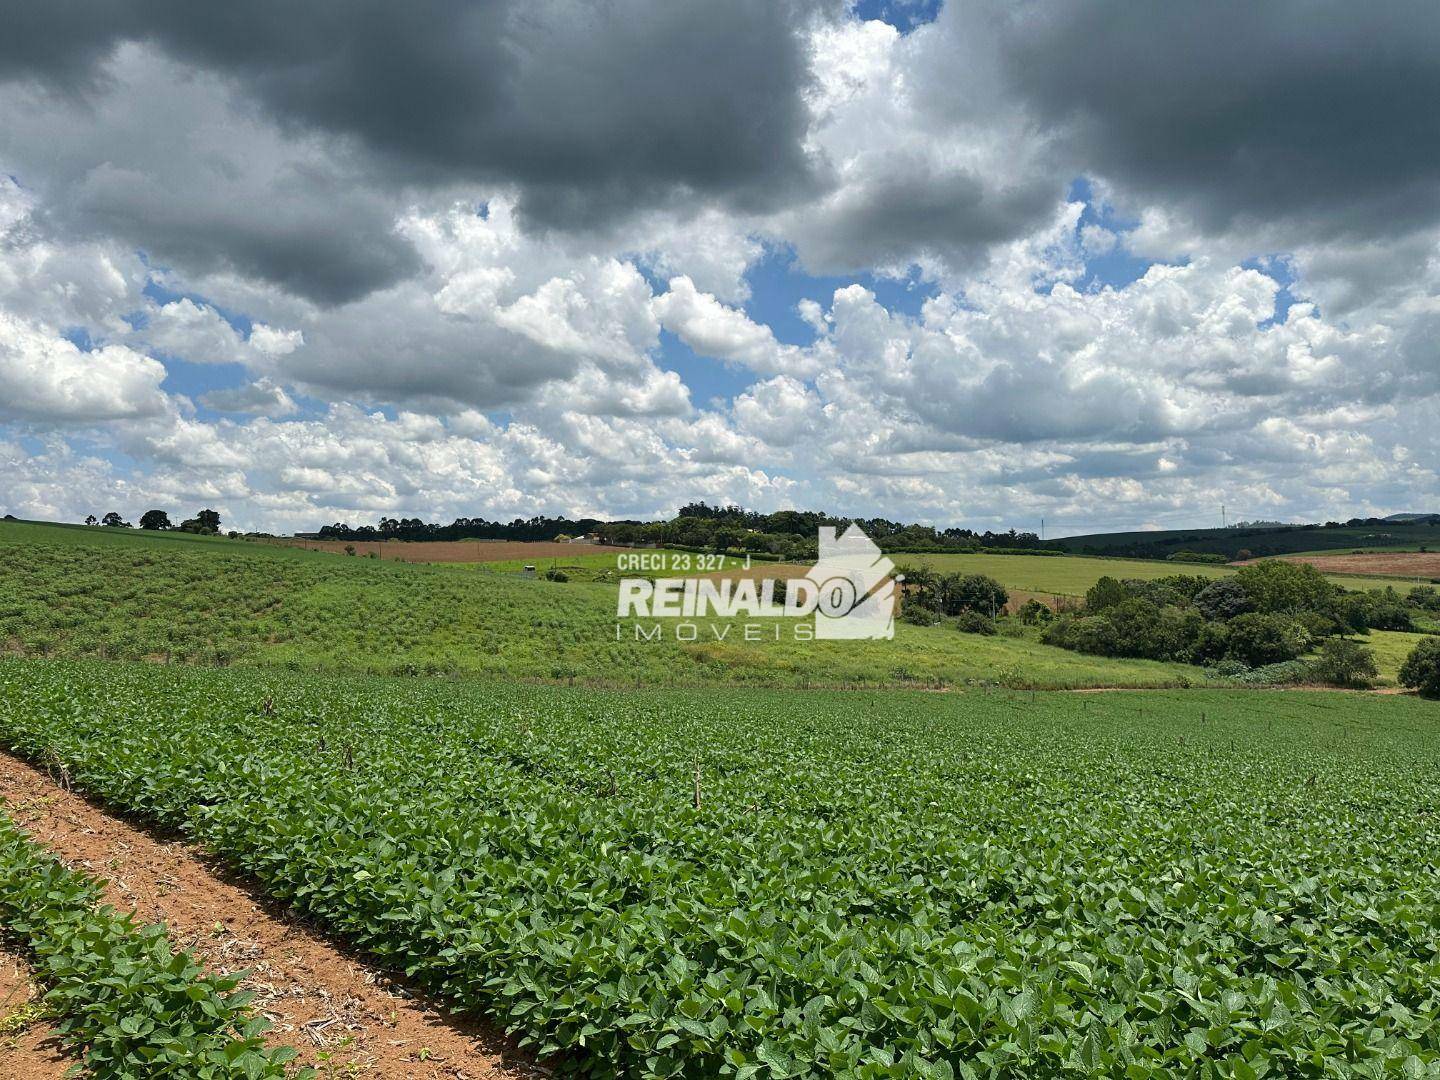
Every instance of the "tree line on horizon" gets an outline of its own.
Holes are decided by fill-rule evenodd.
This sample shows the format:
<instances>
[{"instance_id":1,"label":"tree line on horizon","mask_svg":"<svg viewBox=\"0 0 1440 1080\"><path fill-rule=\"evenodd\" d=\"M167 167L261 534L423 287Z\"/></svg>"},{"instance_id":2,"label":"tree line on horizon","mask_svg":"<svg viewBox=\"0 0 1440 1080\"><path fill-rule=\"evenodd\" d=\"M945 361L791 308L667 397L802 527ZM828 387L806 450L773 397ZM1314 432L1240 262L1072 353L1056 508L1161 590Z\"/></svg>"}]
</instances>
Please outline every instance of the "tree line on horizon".
<instances>
[{"instance_id":1,"label":"tree line on horizon","mask_svg":"<svg viewBox=\"0 0 1440 1080\"><path fill-rule=\"evenodd\" d=\"M217 535L220 529L221 517L217 511L207 508L199 511L194 518L182 520L179 526L172 524L167 511L160 509L152 509L145 512L139 520L139 528L146 531L167 531L172 530L205 535ZM124 519L118 511L109 511L99 519L91 513L85 520L84 525L116 528L133 528L132 524Z\"/></svg>"},{"instance_id":2,"label":"tree line on horizon","mask_svg":"<svg viewBox=\"0 0 1440 1080\"><path fill-rule=\"evenodd\" d=\"M698 501L681 507L673 519L658 521L579 519L540 516L503 522L476 518L458 518L447 526L413 518L382 517L377 525L350 526L342 522L322 527L317 534L319 539L353 541L377 540L434 541L473 539L531 541L580 536L615 545L693 548L709 551L732 551L785 558L815 558L819 527L828 525L841 529L857 523L883 550L914 552L973 552L985 550L1045 550L1037 534L1013 530L998 532L935 527L880 518L848 518L815 511L784 510L766 514L734 506L714 506Z\"/></svg>"}]
</instances>

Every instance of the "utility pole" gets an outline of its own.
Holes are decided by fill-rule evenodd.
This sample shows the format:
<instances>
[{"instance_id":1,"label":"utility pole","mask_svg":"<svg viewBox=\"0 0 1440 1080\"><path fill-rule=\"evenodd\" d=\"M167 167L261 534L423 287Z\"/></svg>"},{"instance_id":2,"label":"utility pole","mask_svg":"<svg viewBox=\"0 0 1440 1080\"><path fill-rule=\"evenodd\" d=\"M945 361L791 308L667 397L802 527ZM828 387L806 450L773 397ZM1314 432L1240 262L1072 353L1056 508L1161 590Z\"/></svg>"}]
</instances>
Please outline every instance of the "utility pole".
<instances>
[{"instance_id":1,"label":"utility pole","mask_svg":"<svg viewBox=\"0 0 1440 1080\"><path fill-rule=\"evenodd\" d=\"M1221 507L1222 517L1222 529L1227 528L1226 517L1226 509L1223 503Z\"/></svg>"},{"instance_id":2,"label":"utility pole","mask_svg":"<svg viewBox=\"0 0 1440 1080\"><path fill-rule=\"evenodd\" d=\"M1040 520L1040 538L1044 543L1045 537L1045 522L1043 516Z\"/></svg>"}]
</instances>

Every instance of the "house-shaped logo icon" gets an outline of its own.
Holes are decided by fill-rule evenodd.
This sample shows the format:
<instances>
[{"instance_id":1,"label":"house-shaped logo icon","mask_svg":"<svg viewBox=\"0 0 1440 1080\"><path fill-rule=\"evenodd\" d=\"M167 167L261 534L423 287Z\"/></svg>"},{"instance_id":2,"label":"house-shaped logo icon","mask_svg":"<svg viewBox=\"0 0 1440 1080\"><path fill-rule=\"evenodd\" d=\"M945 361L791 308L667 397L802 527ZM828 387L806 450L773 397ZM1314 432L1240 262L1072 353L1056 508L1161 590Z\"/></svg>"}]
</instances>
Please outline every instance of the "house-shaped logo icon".
<instances>
[{"instance_id":1,"label":"house-shaped logo icon","mask_svg":"<svg viewBox=\"0 0 1440 1080\"><path fill-rule=\"evenodd\" d=\"M816 586L818 596L815 617L816 639L831 640L893 639L897 589L893 564L858 526L852 524L838 538L834 526L822 526L819 531L819 559L804 576Z\"/></svg>"}]
</instances>

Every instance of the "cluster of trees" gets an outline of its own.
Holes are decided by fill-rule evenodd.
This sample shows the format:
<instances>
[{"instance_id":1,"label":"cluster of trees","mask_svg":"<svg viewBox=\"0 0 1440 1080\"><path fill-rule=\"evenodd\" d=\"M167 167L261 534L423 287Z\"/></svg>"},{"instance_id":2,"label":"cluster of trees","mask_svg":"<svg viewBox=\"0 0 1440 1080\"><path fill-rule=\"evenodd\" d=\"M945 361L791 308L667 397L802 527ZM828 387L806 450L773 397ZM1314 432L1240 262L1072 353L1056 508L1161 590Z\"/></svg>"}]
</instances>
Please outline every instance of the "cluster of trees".
<instances>
[{"instance_id":1,"label":"cluster of trees","mask_svg":"<svg viewBox=\"0 0 1440 1080\"><path fill-rule=\"evenodd\" d=\"M950 618L961 631L984 634L997 633L995 620L1004 610L1009 598L1006 589L995 579L979 574L942 574L927 568L899 567L896 572L904 577L901 617L909 622L921 625L933 625Z\"/></svg>"},{"instance_id":2,"label":"cluster of trees","mask_svg":"<svg viewBox=\"0 0 1440 1080\"><path fill-rule=\"evenodd\" d=\"M1200 554L1224 555L1223 561L1274 556L1303 551L1362 549L1407 544L1424 545L1440 540L1440 515L1416 515L1395 518L1359 518L1321 523L1285 524L1270 522L1244 522L1220 529L1173 530L1156 533L1119 533L1069 537L1051 543L1069 553L1151 559ZM1193 561L1180 557L1175 561Z\"/></svg>"},{"instance_id":3,"label":"cluster of trees","mask_svg":"<svg viewBox=\"0 0 1440 1080\"><path fill-rule=\"evenodd\" d=\"M1102 578L1087 592L1081 612L1049 619L1042 639L1048 644L1091 654L1144 658L1247 669L1294 660L1321 645L1315 672L1328 681L1356 684L1375 677L1373 655L1345 636L1376 630L1413 630L1416 610L1440 610L1440 596L1432 586L1417 586L1404 596L1393 588L1353 593L1331 583L1311 565L1281 561L1267 561L1248 566L1225 578L1174 575L1148 581Z\"/></svg>"},{"instance_id":4,"label":"cluster of trees","mask_svg":"<svg viewBox=\"0 0 1440 1080\"><path fill-rule=\"evenodd\" d=\"M173 525L166 511L158 509L147 510L141 517L139 525L142 530L156 531L175 530L206 535L213 535L219 532L221 521L219 513L212 509L207 508L199 511L194 518L183 520L179 526ZM90 514L85 521L85 525L120 528L133 528L118 512L111 511L99 519Z\"/></svg>"},{"instance_id":5,"label":"cluster of trees","mask_svg":"<svg viewBox=\"0 0 1440 1080\"><path fill-rule=\"evenodd\" d=\"M382 517L377 525L362 525L355 528L342 522L324 526L316 534L320 539L354 541L402 540L407 541L450 541L467 539L516 540L551 540L559 536L588 535L604 523L594 519L551 518L542 515L525 519L517 518L509 522L492 521L482 518L458 518L449 525L429 523L417 518Z\"/></svg>"},{"instance_id":6,"label":"cluster of trees","mask_svg":"<svg viewBox=\"0 0 1440 1080\"><path fill-rule=\"evenodd\" d=\"M842 529L856 522L883 550L917 552L1043 549L1037 534L1014 531L977 533L963 528L938 529L877 518L863 519L839 517L821 512L788 510L765 514L735 506L712 506L700 501L681 507L674 519L652 522L536 517L505 522L463 517L446 526L409 518L382 518L377 526L352 527L341 522L322 527L319 538L350 541L392 539L414 541L471 539L524 540L550 540L561 535L592 535L602 542L620 545L687 548L708 551L746 553L798 560L817 558L817 529L827 524Z\"/></svg>"},{"instance_id":7,"label":"cluster of trees","mask_svg":"<svg viewBox=\"0 0 1440 1080\"><path fill-rule=\"evenodd\" d=\"M841 530L856 523L882 550L892 552L972 552L987 548L1006 549L1041 549L1038 535L1014 531L977 533L960 527L943 529L880 518L848 518L815 511L783 511L765 514L735 506L712 506L699 501L682 507L673 520L656 522L621 522L599 526L597 532L609 542L654 546L675 546L766 554L797 560L817 558L817 534L820 526L833 526Z\"/></svg>"}]
</instances>

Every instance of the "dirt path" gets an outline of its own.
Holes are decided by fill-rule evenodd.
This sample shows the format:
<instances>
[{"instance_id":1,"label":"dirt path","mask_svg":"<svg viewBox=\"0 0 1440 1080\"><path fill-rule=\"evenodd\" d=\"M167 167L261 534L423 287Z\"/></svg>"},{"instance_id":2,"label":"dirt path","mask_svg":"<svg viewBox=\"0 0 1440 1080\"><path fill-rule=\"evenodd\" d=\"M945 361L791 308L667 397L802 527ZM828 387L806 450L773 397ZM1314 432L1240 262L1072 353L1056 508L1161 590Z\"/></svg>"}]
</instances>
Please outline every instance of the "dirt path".
<instances>
[{"instance_id":1,"label":"dirt path","mask_svg":"<svg viewBox=\"0 0 1440 1080\"><path fill-rule=\"evenodd\" d=\"M53 1026L30 1012L29 1005L40 993L31 978L31 970L22 958L0 946L0 1072L9 1080L60 1080L72 1064L71 1060L63 1056L55 1040Z\"/></svg>"},{"instance_id":2,"label":"dirt path","mask_svg":"<svg viewBox=\"0 0 1440 1080\"><path fill-rule=\"evenodd\" d=\"M68 863L107 880L107 899L120 910L135 910L144 922L164 921L176 943L193 951L211 971L250 971L244 987L257 993L253 1006L272 1021L272 1040L296 1047L302 1063L314 1065L322 1077L361 1076L400 1080L508 1080L547 1075L486 1026L433 1009L271 905L180 842L160 840L99 809L11 755L0 752L0 793L13 820ZM60 1077L63 1065L50 1072L18 1073L2 1050L5 1077Z\"/></svg>"}]
</instances>

